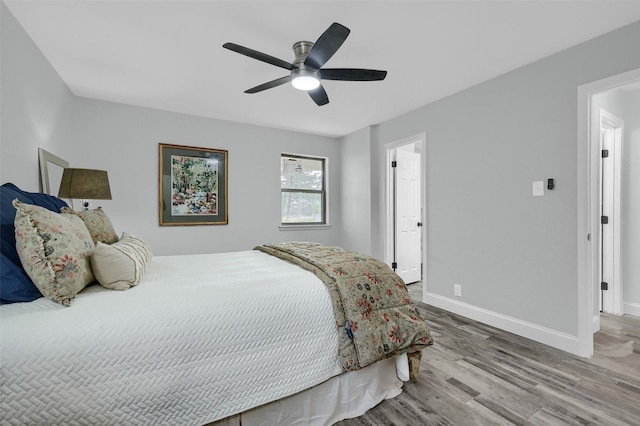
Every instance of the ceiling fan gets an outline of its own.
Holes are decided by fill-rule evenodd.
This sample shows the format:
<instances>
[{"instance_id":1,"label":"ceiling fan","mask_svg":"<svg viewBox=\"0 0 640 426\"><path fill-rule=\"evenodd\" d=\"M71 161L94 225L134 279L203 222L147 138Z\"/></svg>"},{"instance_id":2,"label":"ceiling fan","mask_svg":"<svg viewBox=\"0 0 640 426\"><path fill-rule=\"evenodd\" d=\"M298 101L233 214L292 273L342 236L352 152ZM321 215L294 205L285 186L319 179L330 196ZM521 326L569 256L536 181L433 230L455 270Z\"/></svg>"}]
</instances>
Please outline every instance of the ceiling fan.
<instances>
[{"instance_id":1,"label":"ceiling fan","mask_svg":"<svg viewBox=\"0 0 640 426\"><path fill-rule=\"evenodd\" d=\"M304 41L296 42L293 46L295 57L293 64L264 53L232 43L225 43L223 47L252 58L289 70L290 75L270 81L246 90L245 93L257 93L290 82L297 89L307 91L315 103L319 106L329 103L328 95L319 80L366 81L377 81L382 80L386 77L387 71L351 68L321 68L325 63L332 57L345 41L350 32L348 28L338 23L333 23L318 39L315 43Z\"/></svg>"}]
</instances>

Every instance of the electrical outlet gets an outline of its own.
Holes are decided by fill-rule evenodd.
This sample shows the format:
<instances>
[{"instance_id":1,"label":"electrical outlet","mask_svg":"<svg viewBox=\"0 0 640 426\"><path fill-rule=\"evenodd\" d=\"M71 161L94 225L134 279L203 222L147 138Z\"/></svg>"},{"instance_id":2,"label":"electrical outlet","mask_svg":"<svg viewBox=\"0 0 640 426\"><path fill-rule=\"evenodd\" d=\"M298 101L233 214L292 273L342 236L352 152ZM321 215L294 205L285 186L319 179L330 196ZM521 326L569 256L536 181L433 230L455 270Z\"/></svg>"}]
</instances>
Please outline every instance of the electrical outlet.
<instances>
[{"instance_id":1,"label":"electrical outlet","mask_svg":"<svg viewBox=\"0 0 640 426\"><path fill-rule=\"evenodd\" d=\"M462 286L458 284L455 284L453 285L454 289L454 296L461 297L462 297Z\"/></svg>"}]
</instances>

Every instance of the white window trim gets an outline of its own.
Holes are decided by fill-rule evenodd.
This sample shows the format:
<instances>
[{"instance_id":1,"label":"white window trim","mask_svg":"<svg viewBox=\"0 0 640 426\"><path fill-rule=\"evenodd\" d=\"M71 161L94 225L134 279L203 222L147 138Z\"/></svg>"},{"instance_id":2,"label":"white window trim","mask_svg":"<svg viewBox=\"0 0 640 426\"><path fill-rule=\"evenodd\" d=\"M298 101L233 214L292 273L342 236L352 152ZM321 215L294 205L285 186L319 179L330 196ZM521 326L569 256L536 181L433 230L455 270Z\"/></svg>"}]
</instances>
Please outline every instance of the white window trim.
<instances>
[{"instance_id":1,"label":"white window trim","mask_svg":"<svg viewBox=\"0 0 640 426\"><path fill-rule=\"evenodd\" d=\"M325 207L325 223L293 224L283 224L280 220L279 229L282 231L309 230L317 229L320 230L326 230L331 228L330 217L330 200L329 202L330 195L329 191L330 181L330 175L329 173L330 165L328 157L313 155L288 152L281 152L279 157L280 167L282 167L282 156L293 156L324 160ZM280 211L280 218L282 221L282 211Z\"/></svg>"}]
</instances>

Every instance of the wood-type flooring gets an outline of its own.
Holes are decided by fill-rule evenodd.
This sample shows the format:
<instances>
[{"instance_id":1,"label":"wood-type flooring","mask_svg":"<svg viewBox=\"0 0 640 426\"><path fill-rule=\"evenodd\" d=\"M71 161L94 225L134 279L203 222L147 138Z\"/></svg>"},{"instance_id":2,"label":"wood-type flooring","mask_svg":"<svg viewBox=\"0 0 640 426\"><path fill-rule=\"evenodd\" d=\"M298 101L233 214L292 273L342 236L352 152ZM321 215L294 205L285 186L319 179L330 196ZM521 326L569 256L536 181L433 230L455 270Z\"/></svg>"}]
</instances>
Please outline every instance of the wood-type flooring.
<instances>
[{"instance_id":1,"label":"wood-type flooring","mask_svg":"<svg viewBox=\"0 0 640 426\"><path fill-rule=\"evenodd\" d=\"M626 316L620 317L602 314L601 319L601 330L595 334L595 356L591 359L584 359L550 347L427 305L420 302L415 302L431 328L435 344L424 351L418 383L405 383L403 392L398 397L384 401L360 417L339 422L339 426L427 425L640 425L640 318ZM420 300L420 287L409 285L410 292L415 300Z\"/></svg>"}]
</instances>

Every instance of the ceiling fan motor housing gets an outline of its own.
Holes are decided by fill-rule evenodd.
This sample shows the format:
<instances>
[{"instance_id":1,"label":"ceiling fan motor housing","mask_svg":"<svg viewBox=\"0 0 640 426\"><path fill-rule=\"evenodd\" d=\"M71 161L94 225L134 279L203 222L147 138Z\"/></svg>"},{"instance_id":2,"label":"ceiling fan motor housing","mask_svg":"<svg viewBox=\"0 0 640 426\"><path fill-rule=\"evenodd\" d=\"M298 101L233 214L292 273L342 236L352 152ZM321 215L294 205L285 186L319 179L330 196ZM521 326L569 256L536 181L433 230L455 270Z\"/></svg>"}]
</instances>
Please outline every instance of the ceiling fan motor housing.
<instances>
[{"instance_id":1,"label":"ceiling fan motor housing","mask_svg":"<svg viewBox=\"0 0 640 426\"><path fill-rule=\"evenodd\" d=\"M299 41L293 44L293 49L295 56L293 63L294 67L302 68L304 67L304 63L310 51L314 44L313 42L305 41Z\"/></svg>"}]
</instances>

